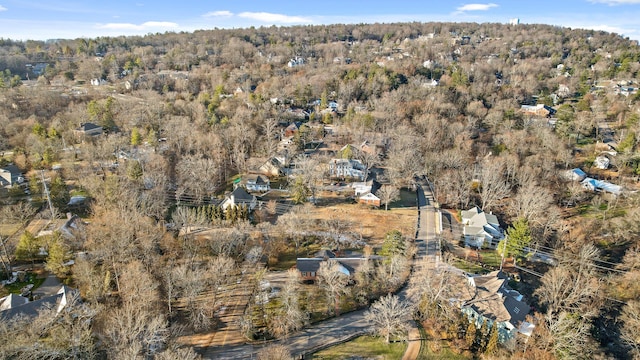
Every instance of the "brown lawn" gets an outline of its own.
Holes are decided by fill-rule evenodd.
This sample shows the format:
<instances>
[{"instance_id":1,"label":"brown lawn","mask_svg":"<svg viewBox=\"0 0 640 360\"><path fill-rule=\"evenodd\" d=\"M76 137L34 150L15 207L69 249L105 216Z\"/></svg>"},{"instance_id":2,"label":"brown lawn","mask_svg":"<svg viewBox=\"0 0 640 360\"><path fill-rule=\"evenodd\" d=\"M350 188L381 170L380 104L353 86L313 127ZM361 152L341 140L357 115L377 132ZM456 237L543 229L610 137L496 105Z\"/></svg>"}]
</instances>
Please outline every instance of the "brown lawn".
<instances>
[{"instance_id":1,"label":"brown lawn","mask_svg":"<svg viewBox=\"0 0 640 360\"><path fill-rule=\"evenodd\" d=\"M320 222L324 220L335 219L346 221L354 232L362 234L364 240L371 245L376 245L381 244L386 233L391 230L398 229L407 237L413 237L417 219L417 210L414 208L396 208L386 211L383 209L376 209L359 204L338 204L324 207L321 206L314 208L309 217Z\"/></svg>"}]
</instances>

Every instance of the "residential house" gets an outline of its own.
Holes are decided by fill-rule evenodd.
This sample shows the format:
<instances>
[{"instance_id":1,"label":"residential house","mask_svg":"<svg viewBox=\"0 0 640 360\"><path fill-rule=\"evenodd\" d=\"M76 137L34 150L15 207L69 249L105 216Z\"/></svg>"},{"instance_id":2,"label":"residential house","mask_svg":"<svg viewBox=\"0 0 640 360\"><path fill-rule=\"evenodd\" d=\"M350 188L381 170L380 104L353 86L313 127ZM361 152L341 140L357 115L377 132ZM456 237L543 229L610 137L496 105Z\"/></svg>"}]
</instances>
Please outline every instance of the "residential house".
<instances>
[{"instance_id":1,"label":"residential house","mask_svg":"<svg viewBox=\"0 0 640 360\"><path fill-rule=\"evenodd\" d=\"M225 198L221 204L221 207L225 210L230 207L238 206L243 205L248 205L249 210L253 210L257 205L257 200L255 196L249 194L243 187L237 186L234 190L225 196Z\"/></svg>"},{"instance_id":2,"label":"residential house","mask_svg":"<svg viewBox=\"0 0 640 360\"><path fill-rule=\"evenodd\" d=\"M245 185L246 189L251 192L266 192L270 190L270 182L268 178L264 176L256 174L249 174L243 178Z\"/></svg>"},{"instance_id":3,"label":"residential house","mask_svg":"<svg viewBox=\"0 0 640 360\"><path fill-rule=\"evenodd\" d=\"M381 200L376 194L382 184L372 180L367 182L355 182L350 185L354 188L355 195L358 199L358 202L362 204L374 206L379 207L381 206Z\"/></svg>"},{"instance_id":4,"label":"residential house","mask_svg":"<svg viewBox=\"0 0 640 360\"><path fill-rule=\"evenodd\" d=\"M92 123L81 123L79 127L74 130L75 136L81 138L85 136L98 136L102 134L103 134L103 129L102 127Z\"/></svg>"},{"instance_id":5,"label":"residential house","mask_svg":"<svg viewBox=\"0 0 640 360\"><path fill-rule=\"evenodd\" d=\"M295 121L297 122L293 122L285 128L284 133L284 137L293 137L299 130L302 123Z\"/></svg>"},{"instance_id":6,"label":"residential house","mask_svg":"<svg viewBox=\"0 0 640 360\"><path fill-rule=\"evenodd\" d=\"M586 177L581 183L584 188L591 191L604 191L610 193L614 195L620 195L622 191L622 187L618 185L610 183L606 181L593 179L593 178Z\"/></svg>"},{"instance_id":7,"label":"residential house","mask_svg":"<svg viewBox=\"0 0 640 360\"><path fill-rule=\"evenodd\" d=\"M379 207L382 205L381 200L378 196L373 193L369 192L369 193L363 195L358 198L358 203L359 203L372 206Z\"/></svg>"},{"instance_id":8,"label":"residential house","mask_svg":"<svg viewBox=\"0 0 640 360\"><path fill-rule=\"evenodd\" d=\"M600 169L606 169L608 168L610 164L610 159L605 156L598 156L594 161L593 165L597 168Z\"/></svg>"},{"instance_id":9,"label":"residential house","mask_svg":"<svg viewBox=\"0 0 640 360\"><path fill-rule=\"evenodd\" d=\"M351 159L332 159L329 164L329 169L330 177L335 178L352 178L357 179L361 181L365 180L368 174L365 174L365 168L363 164L359 160Z\"/></svg>"},{"instance_id":10,"label":"residential house","mask_svg":"<svg viewBox=\"0 0 640 360\"><path fill-rule=\"evenodd\" d=\"M462 312L469 317L470 322L474 320L478 329L486 321L489 328L495 325L499 332L498 338L501 343L514 338L518 332L530 336L533 325L523 320L530 311L530 306L523 300L523 296L518 292L509 288L506 277L499 270L480 276L467 276L467 280L470 287L470 298L462 302L461 307Z\"/></svg>"},{"instance_id":11,"label":"residential house","mask_svg":"<svg viewBox=\"0 0 640 360\"><path fill-rule=\"evenodd\" d=\"M337 257L332 251L326 250L322 250L317 253L311 258L297 258L296 263L296 268L300 273L303 281L315 281L317 277L317 273L322 262L332 260L337 261L341 272L346 276L353 277L361 264L369 259L362 257ZM377 261L378 257L370 259Z\"/></svg>"},{"instance_id":12,"label":"residential house","mask_svg":"<svg viewBox=\"0 0 640 360\"><path fill-rule=\"evenodd\" d=\"M584 171L579 168L573 168L575 169L567 170L565 171L564 176L567 180L574 181L581 181L587 177L587 175Z\"/></svg>"},{"instance_id":13,"label":"residential house","mask_svg":"<svg viewBox=\"0 0 640 360\"><path fill-rule=\"evenodd\" d=\"M273 177L283 175L284 173L283 169L285 168L287 164L285 156L276 156L269 159L258 168L258 172L267 176L271 176Z\"/></svg>"},{"instance_id":14,"label":"residential house","mask_svg":"<svg viewBox=\"0 0 640 360\"><path fill-rule=\"evenodd\" d=\"M536 105L521 105L521 112L525 115L541 117L550 117L556 114L556 110L546 105L542 104Z\"/></svg>"},{"instance_id":15,"label":"residential house","mask_svg":"<svg viewBox=\"0 0 640 360\"><path fill-rule=\"evenodd\" d=\"M18 167L13 164L10 164L0 169L0 187L4 187L9 188L13 187L15 185L23 183L25 180L21 172Z\"/></svg>"},{"instance_id":16,"label":"residential house","mask_svg":"<svg viewBox=\"0 0 640 360\"><path fill-rule=\"evenodd\" d=\"M477 248L481 248L486 247L495 249L498 244L504 237L503 231L496 216L490 213L486 213L478 207L474 207L469 210L462 211L462 223L464 226L463 233L466 246Z\"/></svg>"},{"instance_id":17,"label":"residential house","mask_svg":"<svg viewBox=\"0 0 640 360\"><path fill-rule=\"evenodd\" d=\"M287 63L287 66L291 68L304 65L305 63L305 61L303 57L297 56L293 58Z\"/></svg>"},{"instance_id":18,"label":"residential house","mask_svg":"<svg viewBox=\"0 0 640 360\"><path fill-rule=\"evenodd\" d=\"M29 299L25 297L15 294L12 293L0 299L0 312L21 306L29 302Z\"/></svg>"},{"instance_id":19,"label":"residential house","mask_svg":"<svg viewBox=\"0 0 640 360\"><path fill-rule=\"evenodd\" d=\"M24 302L24 298L13 295L0 299L2 306L0 309L0 320L5 321L9 321L21 317L34 318L38 316L39 312L54 309L58 315L64 308L79 300L79 293L77 289L73 289L63 285L56 294L48 296L29 302Z\"/></svg>"}]
</instances>

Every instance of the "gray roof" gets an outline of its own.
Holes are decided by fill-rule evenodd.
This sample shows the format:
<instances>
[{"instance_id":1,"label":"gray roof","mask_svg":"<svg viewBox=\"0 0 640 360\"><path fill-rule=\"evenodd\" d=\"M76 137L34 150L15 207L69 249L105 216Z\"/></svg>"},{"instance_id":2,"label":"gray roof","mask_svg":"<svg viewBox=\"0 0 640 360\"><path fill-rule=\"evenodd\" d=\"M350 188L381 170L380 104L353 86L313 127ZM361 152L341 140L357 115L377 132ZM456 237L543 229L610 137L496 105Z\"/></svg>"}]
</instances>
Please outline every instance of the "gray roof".
<instances>
[{"instance_id":1,"label":"gray roof","mask_svg":"<svg viewBox=\"0 0 640 360\"><path fill-rule=\"evenodd\" d=\"M8 179L6 175L1 176L7 180L11 179L9 185L11 185L18 182L20 177L22 176L22 174L19 168L13 164L10 164L6 166L1 168L0 167L0 172L2 172L9 175Z\"/></svg>"},{"instance_id":2,"label":"gray roof","mask_svg":"<svg viewBox=\"0 0 640 360\"><path fill-rule=\"evenodd\" d=\"M237 188L233 190L231 194L234 198L235 203L247 202L251 202L254 198L254 196L248 193L241 187L237 187Z\"/></svg>"},{"instance_id":3,"label":"gray roof","mask_svg":"<svg viewBox=\"0 0 640 360\"><path fill-rule=\"evenodd\" d=\"M29 299L25 297L15 294L9 294L9 295L1 299L0 300L0 311L5 311L25 304L28 303Z\"/></svg>"},{"instance_id":4,"label":"gray roof","mask_svg":"<svg viewBox=\"0 0 640 360\"><path fill-rule=\"evenodd\" d=\"M301 272L317 272L320 266L320 263L325 260L321 258L298 258L296 261L296 268Z\"/></svg>"},{"instance_id":5,"label":"gray roof","mask_svg":"<svg viewBox=\"0 0 640 360\"><path fill-rule=\"evenodd\" d=\"M87 132L85 131L89 131L97 129L102 129L102 127L98 125L91 123L84 123L80 125L80 127L76 130Z\"/></svg>"},{"instance_id":6,"label":"gray roof","mask_svg":"<svg viewBox=\"0 0 640 360\"><path fill-rule=\"evenodd\" d=\"M57 308L61 303L63 301L68 304L74 298L79 294L77 289L73 289L63 285L56 294L38 299L10 309L0 312L0 320L7 321L16 320L20 318L33 318L38 316L41 311L44 311Z\"/></svg>"}]
</instances>

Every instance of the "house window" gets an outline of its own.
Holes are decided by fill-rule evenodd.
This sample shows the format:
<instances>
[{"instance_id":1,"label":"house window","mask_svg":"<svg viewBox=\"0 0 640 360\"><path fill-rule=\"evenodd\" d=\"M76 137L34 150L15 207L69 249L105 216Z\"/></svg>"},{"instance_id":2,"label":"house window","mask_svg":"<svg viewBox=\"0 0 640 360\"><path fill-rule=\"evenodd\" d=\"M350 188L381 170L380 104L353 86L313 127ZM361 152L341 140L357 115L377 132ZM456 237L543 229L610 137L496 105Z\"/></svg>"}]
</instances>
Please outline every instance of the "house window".
<instances>
[{"instance_id":1,"label":"house window","mask_svg":"<svg viewBox=\"0 0 640 360\"><path fill-rule=\"evenodd\" d=\"M316 276L315 272L311 272L310 275L311 277L315 277Z\"/></svg>"},{"instance_id":2,"label":"house window","mask_svg":"<svg viewBox=\"0 0 640 360\"><path fill-rule=\"evenodd\" d=\"M514 313L517 314L521 311L520 310L519 308L515 307L513 310Z\"/></svg>"},{"instance_id":3,"label":"house window","mask_svg":"<svg viewBox=\"0 0 640 360\"><path fill-rule=\"evenodd\" d=\"M301 276L305 277L306 276L306 272L301 272Z\"/></svg>"}]
</instances>

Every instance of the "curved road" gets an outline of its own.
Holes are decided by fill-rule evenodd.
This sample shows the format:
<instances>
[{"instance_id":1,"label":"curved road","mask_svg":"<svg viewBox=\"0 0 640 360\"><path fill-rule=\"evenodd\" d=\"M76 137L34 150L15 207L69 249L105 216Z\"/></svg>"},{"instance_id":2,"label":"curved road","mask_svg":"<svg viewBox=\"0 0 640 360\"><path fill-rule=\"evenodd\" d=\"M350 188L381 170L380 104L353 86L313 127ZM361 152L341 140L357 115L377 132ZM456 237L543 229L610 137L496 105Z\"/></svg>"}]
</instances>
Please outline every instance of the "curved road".
<instances>
[{"instance_id":1,"label":"curved road","mask_svg":"<svg viewBox=\"0 0 640 360\"><path fill-rule=\"evenodd\" d=\"M362 334L368 330L369 325L364 317L365 309L339 315L341 316L313 324L303 330L293 334L287 338L275 342L286 346L295 358L299 358L307 352L341 342ZM438 246L436 238L437 218L437 213L433 203L433 196L429 190L427 180L420 180L418 184L417 192L418 200L418 228L416 234L416 242L418 250L414 264L423 263L419 260L425 257L432 259L434 267L438 260ZM258 351L268 343L263 344L247 344L212 347L197 349L206 359L255 359ZM399 294L400 298L405 298L405 288Z\"/></svg>"}]
</instances>

